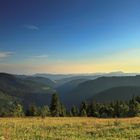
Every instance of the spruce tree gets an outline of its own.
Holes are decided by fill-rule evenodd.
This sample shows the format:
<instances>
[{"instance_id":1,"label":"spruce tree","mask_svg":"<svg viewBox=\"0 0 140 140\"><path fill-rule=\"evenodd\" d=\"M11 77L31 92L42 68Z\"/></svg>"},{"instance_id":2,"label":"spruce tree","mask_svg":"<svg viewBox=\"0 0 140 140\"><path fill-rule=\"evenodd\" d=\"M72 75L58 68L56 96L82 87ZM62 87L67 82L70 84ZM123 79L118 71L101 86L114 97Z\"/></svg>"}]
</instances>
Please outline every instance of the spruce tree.
<instances>
[{"instance_id":1,"label":"spruce tree","mask_svg":"<svg viewBox=\"0 0 140 140\"><path fill-rule=\"evenodd\" d=\"M29 116L37 116L38 112L38 110L35 104L30 104L26 112L26 115Z\"/></svg>"},{"instance_id":2,"label":"spruce tree","mask_svg":"<svg viewBox=\"0 0 140 140\"><path fill-rule=\"evenodd\" d=\"M90 116L95 117L100 117L99 111L100 107L101 106L97 103L93 102L92 104L91 102L90 108L91 106L90 112ZM89 110L89 109L88 108L88 110Z\"/></svg>"},{"instance_id":3,"label":"spruce tree","mask_svg":"<svg viewBox=\"0 0 140 140\"><path fill-rule=\"evenodd\" d=\"M60 107L61 111L60 109L60 115L61 117L65 117L67 113L65 112L67 112L65 107L61 102Z\"/></svg>"},{"instance_id":4,"label":"spruce tree","mask_svg":"<svg viewBox=\"0 0 140 140\"><path fill-rule=\"evenodd\" d=\"M69 117L73 117L73 115L71 111L71 110L67 113Z\"/></svg>"},{"instance_id":5,"label":"spruce tree","mask_svg":"<svg viewBox=\"0 0 140 140\"><path fill-rule=\"evenodd\" d=\"M75 106L74 105L71 109L71 113L73 117L74 117L78 116L79 112L78 108Z\"/></svg>"},{"instance_id":6,"label":"spruce tree","mask_svg":"<svg viewBox=\"0 0 140 140\"><path fill-rule=\"evenodd\" d=\"M86 102L82 102L80 109L80 114L78 115L83 116L87 116L88 104Z\"/></svg>"},{"instance_id":7,"label":"spruce tree","mask_svg":"<svg viewBox=\"0 0 140 140\"><path fill-rule=\"evenodd\" d=\"M128 115L131 117L138 116L140 116L140 103L137 101L136 100L134 97L133 99L129 101L129 111Z\"/></svg>"},{"instance_id":8,"label":"spruce tree","mask_svg":"<svg viewBox=\"0 0 140 140\"><path fill-rule=\"evenodd\" d=\"M85 109L83 108L80 112L80 116L83 117L87 117L87 113Z\"/></svg>"},{"instance_id":9,"label":"spruce tree","mask_svg":"<svg viewBox=\"0 0 140 140\"><path fill-rule=\"evenodd\" d=\"M52 96L51 105L50 103L50 108L51 116L54 117L59 117L61 112L61 105L58 97L57 94L53 94Z\"/></svg>"},{"instance_id":10,"label":"spruce tree","mask_svg":"<svg viewBox=\"0 0 140 140\"><path fill-rule=\"evenodd\" d=\"M48 106L46 105L45 107L44 105L41 109L41 117L43 118L47 116L50 116L50 110Z\"/></svg>"},{"instance_id":11,"label":"spruce tree","mask_svg":"<svg viewBox=\"0 0 140 140\"><path fill-rule=\"evenodd\" d=\"M23 106L19 103L15 102L14 102L11 109L11 116L17 117L21 117L24 116Z\"/></svg>"}]
</instances>

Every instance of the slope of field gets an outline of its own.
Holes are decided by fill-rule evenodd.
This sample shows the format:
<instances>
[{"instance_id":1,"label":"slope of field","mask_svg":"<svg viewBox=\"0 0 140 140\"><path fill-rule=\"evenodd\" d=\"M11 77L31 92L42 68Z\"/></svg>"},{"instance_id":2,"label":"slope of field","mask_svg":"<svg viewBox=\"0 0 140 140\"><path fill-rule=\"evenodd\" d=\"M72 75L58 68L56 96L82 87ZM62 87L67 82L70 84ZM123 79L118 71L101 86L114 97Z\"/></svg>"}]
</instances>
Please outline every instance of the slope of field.
<instances>
[{"instance_id":1,"label":"slope of field","mask_svg":"<svg viewBox=\"0 0 140 140\"><path fill-rule=\"evenodd\" d=\"M140 139L140 118L135 118L115 119L108 119L86 118L48 118L44 119L38 118L1 118L0 121L0 139L3 140L136 140Z\"/></svg>"}]
</instances>

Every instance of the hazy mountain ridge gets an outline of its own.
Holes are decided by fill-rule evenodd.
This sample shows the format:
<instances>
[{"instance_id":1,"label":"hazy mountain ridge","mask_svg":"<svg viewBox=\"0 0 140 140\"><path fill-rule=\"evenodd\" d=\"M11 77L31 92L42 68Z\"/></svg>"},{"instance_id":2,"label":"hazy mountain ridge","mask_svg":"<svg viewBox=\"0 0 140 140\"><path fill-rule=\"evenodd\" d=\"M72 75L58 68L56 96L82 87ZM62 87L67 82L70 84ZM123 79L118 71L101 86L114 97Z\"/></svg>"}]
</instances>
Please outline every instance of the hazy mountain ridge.
<instances>
[{"instance_id":1,"label":"hazy mountain ridge","mask_svg":"<svg viewBox=\"0 0 140 140\"><path fill-rule=\"evenodd\" d=\"M0 73L0 89L1 93L2 93L11 97L11 101L14 98L22 102L26 105L30 104L31 103L43 104L48 103L51 97L50 93L54 93L54 89L48 86L51 83L45 84L43 82L39 82L38 78L33 78L29 77L29 80L27 77L23 79L19 78L16 77L16 76L4 73Z\"/></svg>"},{"instance_id":2,"label":"hazy mountain ridge","mask_svg":"<svg viewBox=\"0 0 140 140\"><path fill-rule=\"evenodd\" d=\"M67 94L59 93L62 94L63 94L63 102L68 104L70 107L73 104L79 104L84 100L86 100L103 91L114 87L127 86L140 86L140 76L127 76L119 77L113 76L115 77L101 77L94 80L89 80L81 83L75 88L70 92ZM104 98L104 97L105 96L101 97Z\"/></svg>"},{"instance_id":3,"label":"hazy mountain ridge","mask_svg":"<svg viewBox=\"0 0 140 140\"><path fill-rule=\"evenodd\" d=\"M98 77L107 76L135 76L140 74L140 73L125 73L121 71L114 71L116 72L102 73L91 73L77 74L52 74L46 73L42 74L40 73L32 75L36 77L39 77L37 76L42 77L49 78L49 79L58 81L64 79L65 79L68 81L66 82L70 81L66 79L70 79L69 78L72 80L80 79L84 79L87 78L92 79L92 75L94 79L94 76L98 78Z\"/></svg>"},{"instance_id":4,"label":"hazy mountain ridge","mask_svg":"<svg viewBox=\"0 0 140 140\"><path fill-rule=\"evenodd\" d=\"M126 100L126 101L133 98L133 97L140 96L140 85L139 87L137 86L122 86L118 87L114 87L103 91L98 93L91 98L90 97L89 101L104 102L109 102L117 100Z\"/></svg>"},{"instance_id":5,"label":"hazy mountain ridge","mask_svg":"<svg viewBox=\"0 0 140 140\"><path fill-rule=\"evenodd\" d=\"M9 74L4 73L0 73L0 96L1 96L0 100L1 100L5 101L3 99L10 101L15 99L21 101L25 106L31 103L34 103L38 105L48 104L50 102L51 94L55 92L59 94L60 98L64 104L68 107L72 106L73 105L78 105L83 101L90 99L91 100L106 101L113 100L115 96L120 95L121 92L122 94L117 99L124 99L124 96L127 98L127 94L126 92L131 89L135 92L128 92L128 99L133 94L140 95L136 93L139 92L140 82L140 77L139 75L133 76L117 76L115 75L125 74L120 72L118 73L110 73L106 76L101 77L97 77L100 75L92 76L86 75L71 77L62 77L65 79L56 80L52 80L48 78L45 77L20 75L17 76ZM113 74L116 76L109 76ZM125 91L124 95L123 93L123 91ZM106 95L106 98L103 96ZM63 85L62 83L63 80Z\"/></svg>"}]
</instances>

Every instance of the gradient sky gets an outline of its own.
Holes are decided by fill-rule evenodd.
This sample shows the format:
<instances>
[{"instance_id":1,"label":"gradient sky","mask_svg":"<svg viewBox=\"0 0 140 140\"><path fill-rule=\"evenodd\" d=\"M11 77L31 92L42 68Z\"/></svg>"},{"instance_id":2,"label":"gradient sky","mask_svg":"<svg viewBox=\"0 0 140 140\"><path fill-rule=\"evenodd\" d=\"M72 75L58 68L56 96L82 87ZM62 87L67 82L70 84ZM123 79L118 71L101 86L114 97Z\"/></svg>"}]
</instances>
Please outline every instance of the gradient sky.
<instances>
[{"instance_id":1,"label":"gradient sky","mask_svg":"<svg viewBox=\"0 0 140 140\"><path fill-rule=\"evenodd\" d=\"M38 73L81 73L104 72L118 71L131 72L140 72L140 0L0 0L0 71L3 72L27 74Z\"/></svg>"}]
</instances>

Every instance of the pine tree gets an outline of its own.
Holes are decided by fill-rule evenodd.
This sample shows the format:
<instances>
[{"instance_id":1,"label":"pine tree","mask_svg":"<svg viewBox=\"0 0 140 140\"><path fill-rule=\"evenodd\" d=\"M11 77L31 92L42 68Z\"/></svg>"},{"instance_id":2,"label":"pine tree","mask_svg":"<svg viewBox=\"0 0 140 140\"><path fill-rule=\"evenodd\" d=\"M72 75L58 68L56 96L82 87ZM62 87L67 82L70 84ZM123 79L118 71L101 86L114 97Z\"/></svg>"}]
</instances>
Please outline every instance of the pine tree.
<instances>
[{"instance_id":1,"label":"pine tree","mask_svg":"<svg viewBox=\"0 0 140 140\"><path fill-rule=\"evenodd\" d=\"M78 116L79 112L77 107L75 106L74 105L71 109L71 113L73 117Z\"/></svg>"},{"instance_id":2,"label":"pine tree","mask_svg":"<svg viewBox=\"0 0 140 140\"><path fill-rule=\"evenodd\" d=\"M19 103L15 102L12 104L11 112L11 116L17 117L21 117L24 116L23 106Z\"/></svg>"},{"instance_id":3,"label":"pine tree","mask_svg":"<svg viewBox=\"0 0 140 140\"><path fill-rule=\"evenodd\" d=\"M28 116L37 116L38 114L38 110L36 106L37 105L32 104L30 105L29 106L26 112L27 117Z\"/></svg>"},{"instance_id":4,"label":"pine tree","mask_svg":"<svg viewBox=\"0 0 140 140\"><path fill-rule=\"evenodd\" d=\"M48 106L46 105L45 107L44 105L41 109L41 117L43 118L47 116L50 116L50 110Z\"/></svg>"},{"instance_id":5,"label":"pine tree","mask_svg":"<svg viewBox=\"0 0 140 140\"><path fill-rule=\"evenodd\" d=\"M78 115L83 116L87 116L88 104L86 102L82 102L80 109L80 114Z\"/></svg>"},{"instance_id":6,"label":"pine tree","mask_svg":"<svg viewBox=\"0 0 140 140\"><path fill-rule=\"evenodd\" d=\"M129 111L128 115L131 117L138 116L140 116L140 103L137 101L136 100L134 97L133 99L129 101Z\"/></svg>"},{"instance_id":7,"label":"pine tree","mask_svg":"<svg viewBox=\"0 0 140 140\"><path fill-rule=\"evenodd\" d=\"M107 118L109 115L109 109L107 104L103 104L101 105L100 106L99 112L100 116L100 117Z\"/></svg>"},{"instance_id":8,"label":"pine tree","mask_svg":"<svg viewBox=\"0 0 140 140\"><path fill-rule=\"evenodd\" d=\"M101 106L97 103L93 102L92 104L91 102L90 108L91 108L89 112L90 112L90 116L95 117L100 117L99 111L100 107ZM88 108L88 110L89 110L89 109Z\"/></svg>"},{"instance_id":9,"label":"pine tree","mask_svg":"<svg viewBox=\"0 0 140 140\"><path fill-rule=\"evenodd\" d=\"M67 112L65 107L61 102L60 107L61 107L60 114L61 117L65 117L67 113L65 112Z\"/></svg>"},{"instance_id":10,"label":"pine tree","mask_svg":"<svg viewBox=\"0 0 140 140\"><path fill-rule=\"evenodd\" d=\"M139 104L140 102L140 96L136 96L138 97L135 97L135 99Z\"/></svg>"},{"instance_id":11,"label":"pine tree","mask_svg":"<svg viewBox=\"0 0 140 140\"><path fill-rule=\"evenodd\" d=\"M87 117L87 113L85 109L83 108L80 112L80 116L83 117Z\"/></svg>"},{"instance_id":12,"label":"pine tree","mask_svg":"<svg viewBox=\"0 0 140 140\"><path fill-rule=\"evenodd\" d=\"M120 107L121 109L120 104L120 102L118 101L116 101L114 105L114 111L115 109L114 116L115 117L120 117L121 111Z\"/></svg>"},{"instance_id":13,"label":"pine tree","mask_svg":"<svg viewBox=\"0 0 140 140\"><path fill-rule=\"evenodd\" d=\"M69 117L73 117L73 115L71 111L71 110L67 113Z\"/></svg>"},{"instance_id":14,"label":"pine tree","mask_svg":"<svg viewBox=\"0 0 140 140\"><path fill-rule=\"evenodd\" d=\"M54 117L59 117L61 112L61 105L58 97L57 94L53 94L52 96L51 105L50 103L50 108L51 116Z\"/></svg>"},{"instance_id":15,"label":"pine tree","mask_svg":"<svg viewBox=\"0 0 140 140\"><path fill-rule=\"evenodd\" d=\"M128 105L124 102L120 104L120 117L127 117L128 115L129 109Z\"/></svg>"}]
</instances>

